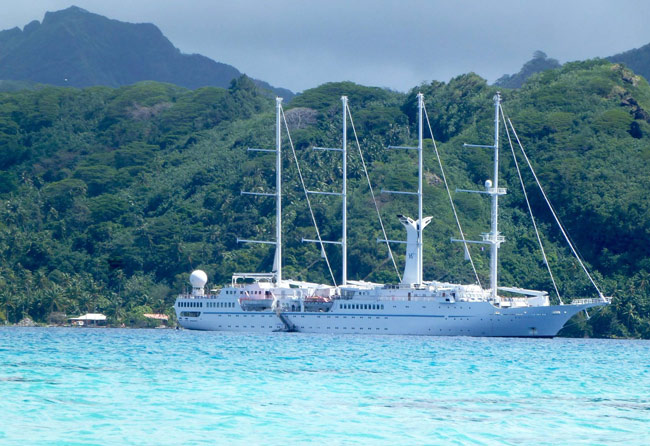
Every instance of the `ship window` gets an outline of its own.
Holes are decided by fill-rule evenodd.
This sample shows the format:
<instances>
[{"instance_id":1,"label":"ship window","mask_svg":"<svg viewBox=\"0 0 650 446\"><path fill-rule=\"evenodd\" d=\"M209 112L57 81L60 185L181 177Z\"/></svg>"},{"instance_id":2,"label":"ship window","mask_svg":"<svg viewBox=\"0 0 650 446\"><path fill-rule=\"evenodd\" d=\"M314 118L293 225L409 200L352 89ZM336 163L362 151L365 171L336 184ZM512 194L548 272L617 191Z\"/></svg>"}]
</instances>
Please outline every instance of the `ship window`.
<instances>
[{"instance_id":1,"label":"ship window","mask_svg":"<svg viewBox=\"0 0 650 446\"><path fill-rule=\"evenodd\" d=\"M384 309L384 305L382 303L381 307L382 311Z\"/></svg>"},{"instance_id":2,"label":"ship window","mask_svg":"<svg viewBox=\"0 0 650 446\"><path fill-rule=\"evenodd\" d=\"M181 312L181 317L198 317L200 314L200 312Z\"/></svg>"}]
</instances>

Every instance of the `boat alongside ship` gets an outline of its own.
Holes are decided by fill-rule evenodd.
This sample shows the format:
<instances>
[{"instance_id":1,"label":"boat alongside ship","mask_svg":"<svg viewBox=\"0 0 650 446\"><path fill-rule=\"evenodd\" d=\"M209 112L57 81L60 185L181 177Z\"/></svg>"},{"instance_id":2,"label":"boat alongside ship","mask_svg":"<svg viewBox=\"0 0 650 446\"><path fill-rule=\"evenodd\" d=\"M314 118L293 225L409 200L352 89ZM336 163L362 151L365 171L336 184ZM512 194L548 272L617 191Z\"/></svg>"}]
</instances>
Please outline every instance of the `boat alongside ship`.
<instances>
[{"instance_id":1,"label":"boat alongside ship","mask_svg":"<svg viewBox=\"0 0 650 446\"><path fill-rule=\"evenodd\" d=\"M498 197L507 193L498 187L499 135L501 100L499 93L495 96L495 119L494 144L474 147L492 148L494 152L494 178L485 182L485 191L464 191L486 194L492 198L491 232L484 234L481 241L467 241L460 230L462 238L452 240L464 243L465 253L469 255L468 242L490 245L490 287L486 289L478 284L460 284L423 280L423 230L433 219L423 215L422 173L424 97L418 94L418 147L394 147L398 149L418 150L418 192L390 191L385 192L417 196L418 202L418 219L398 216L407 231L407 241L379 240L388 244L394 242L406 244L406 259L400 283L385 284L347 280L346 193L346 146L347 98L343 97L343 131L342 148L321 150L341 150L343 158L343 189L341 193L326 193L342 196L342 241L323 241L317 229L318 239L306 241L319 243L322 251L324 243L334 243L342 246L342 279L339 285L320 284L287 279L282 276L281 139L281 119L283 115L280 97L276 103L276 150L248 149L276 153L276 193L241 192L245 194L271 196L276 198L276 241L239 240L276 245L272 273L235 273L231 283L214 292L206 293L207 274L199 270L193 272L190 277L192 292L177 297L175 308L179 324L187 329L251 332L295 331L309 333L335 333L458 336L554 337L571 317L590 308L609 304L610 298L604 296L589 275L599 297L591 299L576 299L564 305L558 294L559 304L551 305L548 292L498 286L498 251L505 238L498 232ZM585 272L589 274L578 257Z\"/></svg>"}]
</instances>

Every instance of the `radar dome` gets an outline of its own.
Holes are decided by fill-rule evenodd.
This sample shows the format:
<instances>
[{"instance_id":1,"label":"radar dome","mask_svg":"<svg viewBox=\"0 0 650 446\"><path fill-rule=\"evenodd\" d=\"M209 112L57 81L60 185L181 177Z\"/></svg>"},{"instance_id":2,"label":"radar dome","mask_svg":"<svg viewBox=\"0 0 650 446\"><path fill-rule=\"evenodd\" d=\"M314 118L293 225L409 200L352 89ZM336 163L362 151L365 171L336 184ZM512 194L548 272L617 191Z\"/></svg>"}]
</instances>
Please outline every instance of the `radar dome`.
<instances>
[{"instance_id":1,"label":"radar dome","mask_svg":"<svg viewBox=\"0 0 650 446\"><path fill-rule=\"evenodd\" d=\"M204 271L200 270L196 270L191 273L189 281L190 280L191 285L196 288L200 288L204 287L208 280L207 275Z\"/></svg>"},{"instance_id":2,"label":"radar dome","mask_svg":"<svg viewBox=\"0 0 650 446\"><path fill-rule=\"evenodd\" d=\"M488 189L492 187L492 181L488 179L488 180L485 181L485 188Z\"/></svg>"}]
</instances>

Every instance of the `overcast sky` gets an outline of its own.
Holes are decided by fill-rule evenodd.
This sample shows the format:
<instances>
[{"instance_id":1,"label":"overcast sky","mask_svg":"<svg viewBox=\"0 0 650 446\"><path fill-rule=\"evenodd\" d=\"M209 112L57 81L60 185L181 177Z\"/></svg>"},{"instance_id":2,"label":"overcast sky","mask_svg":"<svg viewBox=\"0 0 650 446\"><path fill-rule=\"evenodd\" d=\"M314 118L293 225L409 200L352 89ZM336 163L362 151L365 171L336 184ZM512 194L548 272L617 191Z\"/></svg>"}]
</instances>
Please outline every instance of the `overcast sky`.
<instances>
[{"instance_id":1,"label":"overcast sky","mask_svg":"<svg viewBox=\"0 0 650 446\"><path fill-rule=\"evenodd\" d=\"M611 55L650 43L650 1L642 0L378 0L101 0L0 0L4 7L0 16L0 29L22 27L33 20L41 21L45 12L63 9L73 5L121 21L154 23L182 52L202 54L220 62L228 63L251 76L297 92L331 81L350 80L361 84L385 87L405 91L425 81L438 80L446 81L459 74L474 71L492 82L503 74L517 72L537 49L562 62Z\"/></svg>"}]
</instances>

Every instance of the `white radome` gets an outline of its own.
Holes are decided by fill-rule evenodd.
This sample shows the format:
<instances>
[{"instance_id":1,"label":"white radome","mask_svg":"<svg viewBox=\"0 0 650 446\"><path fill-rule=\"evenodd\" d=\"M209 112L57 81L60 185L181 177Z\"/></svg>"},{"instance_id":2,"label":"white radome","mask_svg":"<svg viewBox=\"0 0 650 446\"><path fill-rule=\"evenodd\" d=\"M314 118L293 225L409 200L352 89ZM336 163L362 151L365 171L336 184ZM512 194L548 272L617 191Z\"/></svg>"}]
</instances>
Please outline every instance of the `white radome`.
<instances>
[{"instance_id":1,"label":"white radome","mask_svg":"<svg viewBox=\"0 0 650 446\"><path fill-rule=\"evenodd\" d=\"M191 273L190 278L190 282L194 288L200 288L204 287L208 280L207 274L204 271L200 270L196 270Z\"/></svg>"},{"instance_id":2,"label":"white radome","mask_svg":"<svg viewBox=\"0 0 650 446\"><path fill-rule=\"evenodd\" d=\"M492 181L488 179L488 180L485 181L485 187L486 189L490 189L492 186Z\"/></svg>"}]
</instances>

